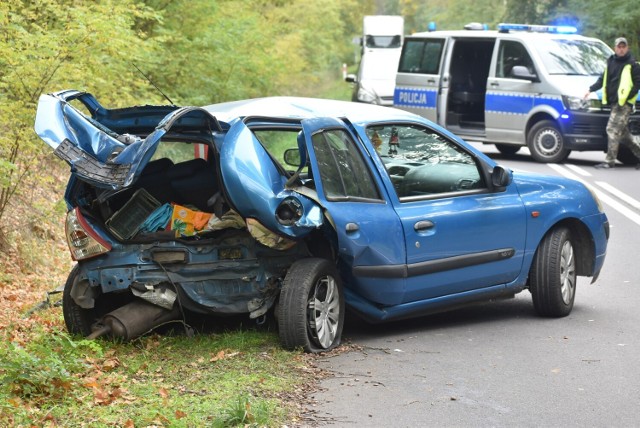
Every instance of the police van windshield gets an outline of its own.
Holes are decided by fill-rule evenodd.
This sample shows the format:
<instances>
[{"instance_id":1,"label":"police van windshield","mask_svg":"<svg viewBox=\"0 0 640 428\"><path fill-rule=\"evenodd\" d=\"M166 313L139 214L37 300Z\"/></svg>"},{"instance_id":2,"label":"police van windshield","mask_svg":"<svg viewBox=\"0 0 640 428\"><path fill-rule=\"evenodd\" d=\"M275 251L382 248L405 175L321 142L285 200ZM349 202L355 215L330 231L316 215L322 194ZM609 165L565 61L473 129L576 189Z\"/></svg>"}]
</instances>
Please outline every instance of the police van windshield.
<instances>
[{"instance_id":1,"label":"police van windshield","mask_svg":"<svg viewBox=\"0 0 640 428\"><path fill-rule=\"evenodd\" d=\"M607 59L613 52L607 45L600 41L595 41L564 39L546 39L533 41L533 43L548 73L552 75L585 75L594 76L599 75L603 72Z\"/></svg>"}]
</instances>

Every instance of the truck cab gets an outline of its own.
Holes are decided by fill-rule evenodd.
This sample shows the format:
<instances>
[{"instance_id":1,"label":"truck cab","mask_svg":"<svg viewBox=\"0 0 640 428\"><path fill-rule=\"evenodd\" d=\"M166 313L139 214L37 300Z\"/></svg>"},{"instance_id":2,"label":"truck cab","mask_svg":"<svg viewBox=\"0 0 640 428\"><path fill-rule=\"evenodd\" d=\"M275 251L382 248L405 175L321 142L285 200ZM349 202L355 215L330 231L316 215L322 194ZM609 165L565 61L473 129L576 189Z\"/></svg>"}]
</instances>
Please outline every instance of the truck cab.
<instances>
[{"instance_id":1,"label":"truck cab","mask_svg":"<svg viewBox=\"0 0 640 428\"><path fill-rule=\"evenodd\" d=\"M361 54L357 74L350 74L345 77L345 81L353 83L353 90L352 101L391 106L393 101L396 74L402 46L404 27L404 20L403 16L385 15L372 15L363 17L363 35L360 40Z\"/></svg>"}]
</instances>

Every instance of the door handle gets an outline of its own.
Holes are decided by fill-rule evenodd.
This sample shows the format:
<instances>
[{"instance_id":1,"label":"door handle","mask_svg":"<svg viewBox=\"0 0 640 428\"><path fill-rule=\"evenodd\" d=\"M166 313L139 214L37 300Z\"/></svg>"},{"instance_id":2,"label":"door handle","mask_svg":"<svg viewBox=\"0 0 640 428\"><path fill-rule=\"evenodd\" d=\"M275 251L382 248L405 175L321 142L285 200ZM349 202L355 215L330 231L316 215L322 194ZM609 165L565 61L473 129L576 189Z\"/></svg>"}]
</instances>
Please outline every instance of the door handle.
<instances>
[{"instance_id":1,"label":"door handle","mask_svg":"<svg viewBox=\"0 0 640 428\"><path fill-rule=\"evenodd\" d=\"M346 232L349 233L355 232L359 230L359 226L355 223L347 223L345 227Z\"/></svg>"},{"instance_id":2,"label":"door handle","mask_svg":"<svg viewBox=\"0 0 640 428\"><path fill-rule=\"evenodd\" d=\"M494 87L498 87L499 85L500 84L496 82L492 82L491 81L490 86Z\"/></svg>"},{"instance_id":3,"label":"door handle","mask_svg":"<svg viewBox=\"0 0 640 428\"><path fill-rule=\"evenodd\" d=\"M418 232L421 231L433 228L435 225L432 221L426 220L422 220L424 221L419 221L414 224L414 230Z\"/></svg>"}]
</instances>

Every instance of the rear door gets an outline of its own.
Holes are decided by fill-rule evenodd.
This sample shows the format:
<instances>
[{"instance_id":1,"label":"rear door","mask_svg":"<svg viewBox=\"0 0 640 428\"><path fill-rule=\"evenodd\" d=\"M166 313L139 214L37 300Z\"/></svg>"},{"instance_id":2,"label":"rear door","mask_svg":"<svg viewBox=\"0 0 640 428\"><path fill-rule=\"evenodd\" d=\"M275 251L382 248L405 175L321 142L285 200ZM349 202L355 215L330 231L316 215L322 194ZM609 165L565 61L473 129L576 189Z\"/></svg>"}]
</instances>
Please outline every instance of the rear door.
<instances>
[{"instance_id":1,"label":"rear door","mask_svg":"<svg viewBox=\"0 0 640 428\"><path fill-rule=\"evenodd\" d=\"M426 38L417 37L413 38L406 38L402 50L396 81L396 87L394 93L394 106L420 115L434 122L438 122L437 111L440 89L442 82L442 65L447 38L443 37L432 37Z\"/></svg>"},{"instance_id":2,"label":"rear door","mask_svg":"<svg viewBox=\"0 0 640 428\"><path fill-rule=\"evenodd\" d=\"M341 261L346 275L349 288L364 298L382 305L393 305L401 302L405 283L404 271L406 256L402 225L393 207L389 202L370 158L362 146L342 121L330 118L306 119L302 123L318 198L336 232Z\"/></svg>"}]
</instances>

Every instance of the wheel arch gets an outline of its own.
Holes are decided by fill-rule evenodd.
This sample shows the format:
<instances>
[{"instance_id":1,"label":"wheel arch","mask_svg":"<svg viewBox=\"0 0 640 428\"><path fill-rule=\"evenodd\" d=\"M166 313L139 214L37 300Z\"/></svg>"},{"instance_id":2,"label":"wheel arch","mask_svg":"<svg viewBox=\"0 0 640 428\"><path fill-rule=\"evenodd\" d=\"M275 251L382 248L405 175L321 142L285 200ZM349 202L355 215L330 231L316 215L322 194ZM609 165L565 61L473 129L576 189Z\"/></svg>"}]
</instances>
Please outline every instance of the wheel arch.
<instances>
[{"instance_id":1,"label":"wheel arch","mask_svg":"<svg viewBox=\"0 0 640 428\"><path fill-rule=\"evenodd\" d=\"M554 230L560 227L565 227L569 230L576 260L576 272L578 276L590 276L593 272L595 256L595 246L593 238L587 226L577 218L566 218L556 223L545 232L538 243L538 247L545 237L550 234Z\"/></svg>"},{"instance_id":2,"label":"wheel arch","mask_svg":"<svg viewBox=\"0 0 640 428\"><path fill-rule=\"evenodd\" d=\"M538 111L531 116L528 120L525 129L524 138L525 136L525 142L529 141L528 140L529 133L533 127L538 123L544 120L549 120L555 122L559 129L561 129L557 120L558 115L554 115L547 111Z\"/></svg>"}]
</instances>

